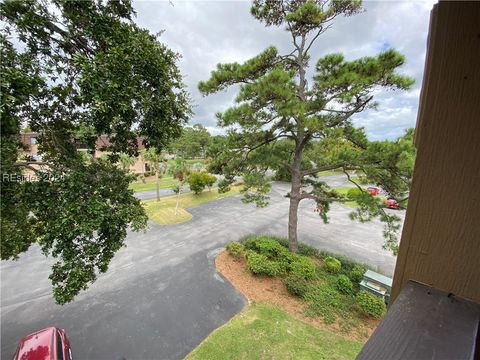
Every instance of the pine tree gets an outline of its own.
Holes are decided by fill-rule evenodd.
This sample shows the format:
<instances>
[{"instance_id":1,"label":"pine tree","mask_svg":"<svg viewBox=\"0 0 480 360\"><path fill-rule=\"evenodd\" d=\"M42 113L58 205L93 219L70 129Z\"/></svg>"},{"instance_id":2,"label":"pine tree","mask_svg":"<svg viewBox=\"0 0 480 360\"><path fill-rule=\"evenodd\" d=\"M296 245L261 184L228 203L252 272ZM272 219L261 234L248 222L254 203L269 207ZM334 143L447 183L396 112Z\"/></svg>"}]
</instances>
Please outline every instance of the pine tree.
<instances>
[{"instance_id":1,"label":"pine tree","mask_svg":"<svg viewBox=\"0 0 480 360\"><path fill-rule=\"evenodd\" d=\"M215 93L238 83L240 88L236 101L236 105L217 115L219 125L228 129L229 139L228 149L217 154L215 167L220 169L231 180L235 173L243 172L247 194L246 201L256 201L258 205L266 205L268 187L265 173L272 161L272 150L282 139L288 139L291 149L282 161L282 166L290 175L291 180L288 234L290 251L298 251L297 230L297 216L299 204L303 199L315 199L320 216L327 222L327 213L331 202L345 200L342 196L317 179L315 174L324 170L360 167L363 152L368 145L361 129L355 129L352 124L352 116L377 105L373 100L373 90L380 88L406 90L413 84L413 79L395 72L405 61L405 57L392 48L375 56L349 61L340 53L323 56L315 64L315 73L312 80L307 79L307 69L311 62L310 51L322 34L332 26L334 19L340 16L351 16L362 11L361 0L338 1L300 0L281 1L255 0L251 8L252 15L267 26L285 27L292 40L292 52L280 55L276 47L271 46L255 57L242 63L218 64L208 81L199 82L199 90L205 95ZM316 152L316 158L309 156L318 146L338 147L339 151L333 157L330 152Z\"/></svg>"}]
</instances>

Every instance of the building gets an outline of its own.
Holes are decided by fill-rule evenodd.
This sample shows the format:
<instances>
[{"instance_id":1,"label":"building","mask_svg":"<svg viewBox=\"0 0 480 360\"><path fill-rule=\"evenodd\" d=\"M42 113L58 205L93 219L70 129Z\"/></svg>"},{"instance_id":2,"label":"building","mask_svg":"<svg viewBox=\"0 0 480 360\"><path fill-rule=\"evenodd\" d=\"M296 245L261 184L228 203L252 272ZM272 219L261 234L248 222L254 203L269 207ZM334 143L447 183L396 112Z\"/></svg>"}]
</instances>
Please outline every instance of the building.
<instances>
[{"instance_id":1,"label":"building","mask_svg":"<svg viewBox=\"0 0 480 360\"><path fill-rule=\"evenodd\" d=\"M28 158L33 162L32 166L39 168L41 168L43 159L39 153L37 141L38 133L32 132L21 132L20 139L25 148L25 152L22 157L26 156ZM95 146L95 150L92 156L97 158L108 153L108 152L102 150L110 145L110 143L107 135L103 135L97 138ZM140 156L138 156L134 164L130 167L130 171L137 174L143 174L150 171L149 164ZM76 144L78 151L87 151L87 145L80 142ZM145 149L142 138L138 136L137 141L138 150L142 150ZM34 165L36 161L39 165Z\"/></svg>"}]
</instances>

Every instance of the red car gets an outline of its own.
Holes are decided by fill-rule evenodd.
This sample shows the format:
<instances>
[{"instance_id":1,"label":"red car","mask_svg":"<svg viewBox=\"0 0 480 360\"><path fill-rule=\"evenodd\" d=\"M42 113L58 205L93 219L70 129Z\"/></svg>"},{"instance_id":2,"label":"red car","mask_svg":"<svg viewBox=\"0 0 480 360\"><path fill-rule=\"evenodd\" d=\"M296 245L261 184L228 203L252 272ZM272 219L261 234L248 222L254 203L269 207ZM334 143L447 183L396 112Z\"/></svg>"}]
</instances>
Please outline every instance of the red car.
<instances>
[{"instance_id":1,"label":"red car","mask_svg":"<svg viewBox=\"0 0 480 360\"><path fill-rule=\"evenodd\" d=\"M368 193L369 193L374 196L378 195L380 193L380 189L376 187L368 187L367 189Z\"/></svg>"},{"instance_id":2,"label":"red car","mask_svg":"<svg viewBox=\"0 0 480 360\"><path fill-rule=\"evenodd\" d=\"M41 330L22 338L14 355L14 360L72 360L72 355L69 342L64 330L56 327L51 327Z\"/></svg>"},{"instance_id":3,"label":"red car","mask_svg":"<svg viewBox=\"0 0 480 360\"><path fill-rule=\"evenodd\" d=\"M387 206L391 209L398 209L399 207L399 203L394 199L387 199L386 202Z\"/></svg>"}]
</instances>

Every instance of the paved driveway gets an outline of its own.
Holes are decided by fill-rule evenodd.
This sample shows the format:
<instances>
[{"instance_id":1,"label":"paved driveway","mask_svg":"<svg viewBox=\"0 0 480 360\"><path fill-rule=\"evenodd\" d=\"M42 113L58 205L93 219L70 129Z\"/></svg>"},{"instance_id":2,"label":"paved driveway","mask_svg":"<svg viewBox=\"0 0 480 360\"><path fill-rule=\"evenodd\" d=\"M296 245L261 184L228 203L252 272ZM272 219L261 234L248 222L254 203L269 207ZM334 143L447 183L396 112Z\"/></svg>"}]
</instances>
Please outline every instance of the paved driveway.
<instances>
[{"instance_id":1,"label":"paved driveway","mask_svg":"<svg viewBox=\"0 0 480 360\"><path fill-rule=\"evenodd\" d=\"M139 192L135 193L135 196L141 200L155 199L156 197L156 190L154 189L155 190L151 190ZM175 194L172 189L173 188L161 188L163 189L159 189L159 191L160 197L169 196L175 195ZM188 185L184 185L182 189L182 193L184 193L190 191Z\"/></svg>"},{"instance_id":2,"label":"paved driveway","mask_svg":"<svg viewBox=\"0 0 480 360\"><path fill-rule=\"evenodd\" d=\"M334 174L329 176L323 177L323 180L327 182L330 186L335 187L354 187L355 185L347 181L346 176L342 174ZM141 200L145 200L152 199L156 198L156 189L152 190L144 191L135 193L135 196ZM170 196L175 194L171 188L164 188L159 189L160 197L166 196ZM185 184L182 189L182 193L190 191L188 184ZM241 177L237 177L236 180L241 181ZM222 176L218 176L218 179L222 179ZM217 181L214 186L218 185Z\"/></svg>"},{"instance_id":3,"label":"paved driveway","mask_svg":"<svg viewBox=\"0 0 480 360\"><path fill-rule=\"evenodd\" d=\"M40 328L53 325L65 328L70 338L75 359L117 359L122 356L128 359L178 359L183 357L213 330L227 321L246 304L246 299L214 271L213 260L215 251L229 241L237 240L250 233L286 234L288 216L288 200L283 197L288 188L288 184L275 184L271 196L271 205L262 209L241 203L239 195L189 209L194 218L188 223L168 226L151 225L147 233L129 233L126 247L119 251L106 274L100 276L96 283L78 297L75 302L61 307L53 304L48 278L49 264L35 246L16 262L3 262L1 266L1 338L2 342L1 357L6 359L12 356L17 342L21 337ZM352 208L342 205L332 205L330 224L323 224L313 209L313 203L304 201L299 211L299 238L308 243L374 265L391 274L394 268L395 258L382 249L382 226L377 222L363 224L351 222L346 215Z\"/></svg>"}]
</instances>

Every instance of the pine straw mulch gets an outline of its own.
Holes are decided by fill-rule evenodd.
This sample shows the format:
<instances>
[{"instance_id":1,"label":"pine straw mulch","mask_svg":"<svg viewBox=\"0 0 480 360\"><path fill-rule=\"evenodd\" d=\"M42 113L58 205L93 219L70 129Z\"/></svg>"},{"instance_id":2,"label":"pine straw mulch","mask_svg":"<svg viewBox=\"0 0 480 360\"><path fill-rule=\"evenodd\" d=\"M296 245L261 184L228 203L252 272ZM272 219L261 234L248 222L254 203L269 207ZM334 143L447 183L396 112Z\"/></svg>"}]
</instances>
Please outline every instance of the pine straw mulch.
<instances>
[{"instance_id":1,"label":"pine straw mulch","mask_svg":"<svg viewBox=\"0 0 480 360\"><path fill-rule=\"evenodd\" d=\"M380 320L364 318L357 326L353 327L347 332L341 329L341 325L342 319L338 318L336 322L332 324L325 324L321 317L307 317L304 313L305 302L298 298L290 294L287 290L280 277L254 276L247 270L245 259L236 260L225 251L219 254L215 260L216 269L227 279L250 301L270 303L281 308L298 319L319 328L325 329L351 340L365 342L375 329Z\"/></svg>"}]
</instances>

